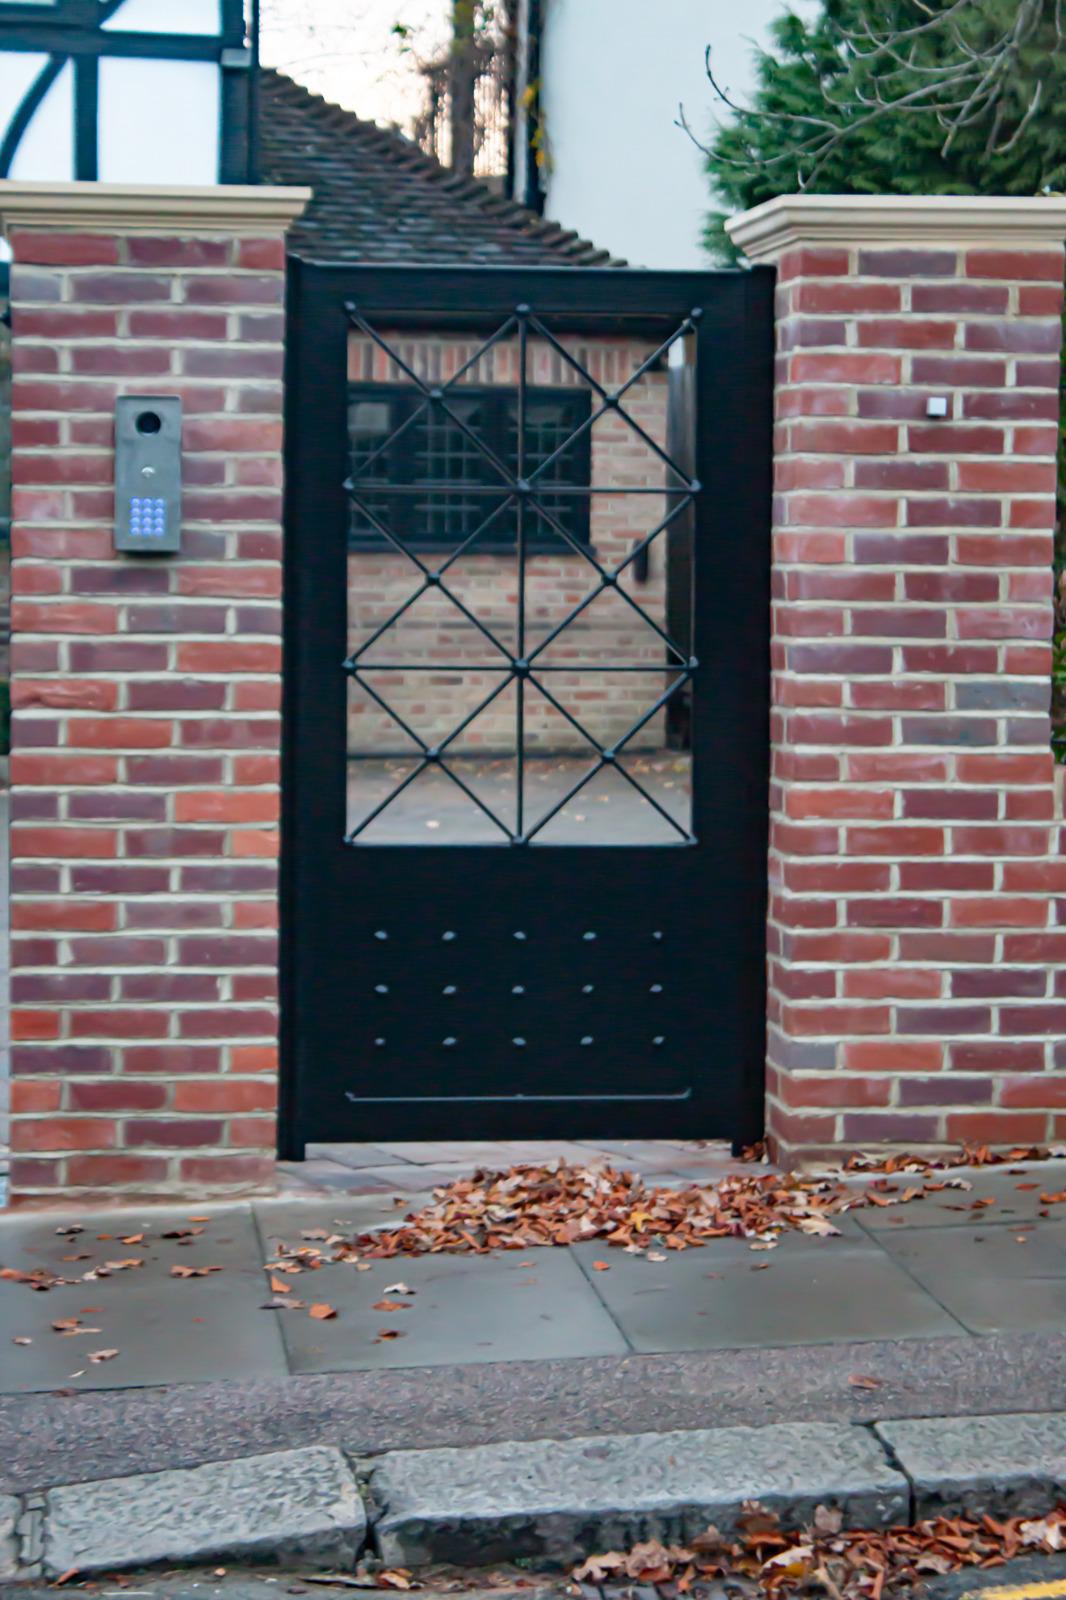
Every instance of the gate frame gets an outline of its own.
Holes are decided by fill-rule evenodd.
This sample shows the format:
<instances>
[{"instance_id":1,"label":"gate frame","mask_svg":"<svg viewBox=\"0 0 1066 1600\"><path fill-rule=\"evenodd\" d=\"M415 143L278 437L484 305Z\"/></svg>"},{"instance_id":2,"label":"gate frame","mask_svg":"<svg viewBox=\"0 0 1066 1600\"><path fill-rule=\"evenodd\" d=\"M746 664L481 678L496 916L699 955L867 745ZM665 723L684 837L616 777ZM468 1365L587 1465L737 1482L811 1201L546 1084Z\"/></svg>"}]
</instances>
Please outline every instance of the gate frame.
<instances>
[{"instance_id":1,"label":"gate frame","mask_svg":"<svg viewBox=\"0 0 1066 1600\"><path fill-rule=\"evenodd\" d=\"M749 775L746 801L718 823L745 859L752 897L737 925L746 1023L731 1137L735 1150L760 1138L764 1127L770 734L771 515L773 466L774 269L763 267L693 273L620 268L401 266L332 265L290 257L286 351L286 467L284 564L280 910L280 1044L279 1156L302 1160L308 1135L301 1130L298 1105L298 998L295 861L297 723L300 713L296 670L301 650L301 553L294 529L301 497L315 477L317 440L302 427L302 397L331 380L337 317L351 327L344 304L388 285L389 311L404 327L439 334L482 326L470 317L478 283L508 284L510 300L536 302L547 292L566 290L566 315L582 316L582 332L640 334L658 316L682 317L706 296L709 283L734 283L737 315L720 323L714 373L708 361L696 365L696 417L717 422L719 444L708 453L700 487L724 528L742 529L731 570L739 586L753 585L759 605L724 610L717 631L726 657L741 665L759 658L763 670L743 673L734 701L731 732ZM484 1137L473 1115L466 1137ZM732 381L715 391L713 382L724 374ZM412 1128L410 1138L427 1137L423 1129ZM499 316L494 302L484 318Z\"/></svg>"}]
</instances>

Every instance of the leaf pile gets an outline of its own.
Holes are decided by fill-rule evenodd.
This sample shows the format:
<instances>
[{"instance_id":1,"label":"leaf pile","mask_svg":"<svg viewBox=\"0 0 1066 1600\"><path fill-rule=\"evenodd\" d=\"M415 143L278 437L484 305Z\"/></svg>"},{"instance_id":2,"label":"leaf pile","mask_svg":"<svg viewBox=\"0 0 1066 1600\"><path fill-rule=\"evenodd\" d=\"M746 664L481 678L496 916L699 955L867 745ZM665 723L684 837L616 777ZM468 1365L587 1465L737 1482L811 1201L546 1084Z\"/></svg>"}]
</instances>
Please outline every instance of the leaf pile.
<instances>
[{"instance_id":1,"label":"leaf pile","mask_svg":"<svg viewBox=\"0 0 1066 1600\"><path fill-rule=\"evenodd\" d=\"M433 1202L386 1230L358 1235L336 1259L352 1259L355 1251L365 1260L438 1253L476 1253L569 1245L595 1239L640 1255L654 1247L678 1251L724 1237L753 1241L753 1248L772 1248L783 1231L829 1236L839 1232L832 1219L855 1206L899 1204L948 1187L967 1187L961 1179L926 1182L900 1191L884 1182L874 1203L862 1191L831 1178L751 1170L729 1175L712 1185L679 1188L649 1187L639 1175L611 1167L559 1165L519 1164L505 1171L481 1170L435 1190Z\"/></svg>"},{"instance_id":2,"label":"leaf pile","mask_svg":"<svg viewBox=\"0 0 1066 1600\"><path fill-rule=\"evenodd\" d=\"M755 1503L747 1503L731 1538L712 1527L686 1546L665 1546L655 1541L638 1544L631 1551L592 1556L572 1572L578 1583L611 1586L618 1584L669 1585L671 1594L685 1595L696 1586L725 1579L731 1591L779 1600L801 1594L823 1593L833 1600L874 1600L911 1593L928 1579L966 1569L999 1567L1020 1553L1052 1553L1066 1548L1066 1505L1041 1518L943 1517L886 1529L843 1529L841 1511L818 1506L811 1527L801 1533L782 1531L777 1516Z\"/></svg>"}]
</instances>

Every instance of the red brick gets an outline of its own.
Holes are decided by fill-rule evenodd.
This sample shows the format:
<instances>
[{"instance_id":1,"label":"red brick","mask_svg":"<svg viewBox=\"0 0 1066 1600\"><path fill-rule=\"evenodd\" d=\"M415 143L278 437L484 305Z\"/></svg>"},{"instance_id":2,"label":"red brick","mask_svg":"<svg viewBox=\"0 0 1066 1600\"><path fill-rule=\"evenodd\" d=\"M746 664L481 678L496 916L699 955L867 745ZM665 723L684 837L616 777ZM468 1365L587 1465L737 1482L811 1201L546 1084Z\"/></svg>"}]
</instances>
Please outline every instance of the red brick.
<instances>
[{"instance_id":1,"label":"red brick","mask_svg":"<svg viewBox=\"0 0 1066 1600\"><path fill-rule=\"evenodd\" d=\"M895 452L898 446L899 430L894 426L874 422L833 420L805 421L795 421L790 431L790 448L795 451L823 453L873 455Z\"/></svg>"},{"instance_id":2,"label":"red brick","mask_svg":"<svg viewBox=\"0 0 1066 1600\"><path fill-rule=\"evenodd\" d=\"M168 1086L158 1083L144 1083L122 1078L105 1082L74 1082L69 1089L69 1106L72 1111L91 1112L115 1112L161 1110L167 1103Z\"/></svg>"},{"instance_id":3,"label":"red brick","mask_svg":"<svg viewBox=\"0 0 1066 1600\"><path fill-rule=\"evenodd\" d=\"M987 1040L968 1040L949 1045L952 1069L967 1072L979 1071L993 1073L1016 1072L1040 1072L1044 1063L1044 1048L1042 1044Z\"/></svg>"},{"instance_id":4,"label":"red brick","mask_svg":"<svg viewBox=\"0 0 1066 1600\"><path fill-rule=\"evenodd\" d=\"M877 352L840 351L834 352L811 352L798 352L791 359L790 379L794 382L811 382L852 384L898 384L901 376L901 361L898 356Z\"/></svg>"},{"instance_id":5,"label":"red brick","mask_svg":"<svg viewBox=\"0 0 1066 1600\"><path fill-rule=\"evenodd\" d=\"M1047 1137L1047 1117L1029 1113L1016 1113L990 1110L983 1112L974 1111L949 1113L946 1122L946 1132L950 1140L968 1144L1015 1145L1041 1144Z\"/></svg>"},{"instance_id":6,"label":"red brick","mask_svg":"<svg viewBox=\"0 0 1066 1600\"><path fill-rule=\"evenodd\" d=\"M854 898L846 905L846 919L849 926L879 928L933 928L943 926L945 908L939 900L928 899L885 898L867 900Z\"/></svg>"},{"instance_id":7,"label":"red brick","mask_svg":"<svg viewBox=\"0 0 1066 1600\"><path fill-rule=\"evenodd\" d=\"M869 348L897 348L909 350L941 349L948 350L953 348L955 343L956 323L949 321L938 321L908 316L897 318L864 318L857 323L859 346Z\"/></svg>"},{"instance_id":8,"label":"red brick","mask_svg":"<svg viewBox=\"0 0 1066 1600\"><path fill-rule=\"evenodd\" d=\"M239 241L237 248L237 266L243 269L284 272L286 261L284 241L279 237L271 236L260 238L246 238Z\"/></svg>"},{"instance_id":9,"label":"red brick","mask_svg":"<svg viewBox=\"0 0 1066 1600\"><path fill-rule=\"evenodd\" d=\"M847 275L850 269L850 259L848 250L843 248L802 246L791 249L783 253L778 264L779 281L785 282L798 277L833 277Z\"/></svg>"},{"instance_id":10,"label":"red brick","mask_svg":"<svg viewBox=\"0 0 1066 1600\"><path fill-rule=\"evenodd\" d=\"M933 1115L925 1116L912 1112L891 1111L883 1113L871 1112L849 1115L844 1117L843 1138L845 1143L854 1142L867 1144L884 1142L910 1145L934 1142L938 1135L938 1118Z\"/></svg>"},{"instance_id":11,"label":"red brick","mask_svg":"<svg viewBox=\"0 0 1066 1600\"><path fill-rule=\"evenodd\" d=\"M67 1183L71 1188L96 1188L107 1190L133 1185L144 1186L162 1182L167 1178L168 1168L166 1158L152 1158L117 1153L105 1155L72 1155L66 1165Z\"/></svg>"},{"instance_id":12,"label":"red brick","mask_svg":"<svg viewBox=\"0 0 1066 1600\"><path fill-rule=\"evenodd\" d=\"M270 1081L246 1081L225 1078L190 1082L179 1082L174 1087L174 1111L179 1112L211 1113L224 1114L272 1110L276 1104L276 1085Z\"/></svg>"},{"instance_id":13,"label":"red brick","mask_svg":"<svg viewBox=\"0 0 1066 1600\"><path fill-rule=\"evenodd\" d=\"M973 899L952 901L949 908L952 925L958 927L988 927L993 928L1042 927L1047 925L1049 906L1045 900L1002 895L995 897L978 897Z\"/></svg>"},{"instance_id":14,"label":"red brick","mask_svg":"<svg viewBox=\"0 0 1066 1600\"><path fill-rule=\"evenodd\" d=\"M173 730L169 722L161 720L153 721L119 717L112 717L105 719L83 718L72 723L69 732L71 744L80 747L99 747L107 749L130 749L161 748L172 744Z\"/></svg>"},{"instance_id":15,"label":"red brick","mask_svg":"<svg viewBox=\"0 0 1066 1600\"><path fill-rule=\"evenodd\" d=\"M1007 1108L1047 1108L1066 1109L1066 1077L1040 1073L1036 1073L1029 1076L1005 1080L1000 1089L1000 1104Z\"/></svg>"},{"instance_id":16,"label":"red brick","mask_svg":"<svg viewBox=\"0 0 1066 1600\"><path fill-rule=\"evenodd\" d=\"M1055 462L1035 463L1014 461L1004 462L971 462L963 461L958 463L958 487L964 491L973 490L999 493L1016 491L1042 493L1053 492L1055 483Z\"/></svg>"},{"instance_id":17,"label":"red brick","mask_svg":"<svg viewBox=\"0 0 1066 1600\"><path fill-rule=\"evenodd\" d=\"M165 1038L168 1034L170 1017L166 1011L157 1012L141 1008L125 1010L110 1008L73 1011L69 1019L72 1037L127 1039Z\"/></svg>"},{"instance_id":18,"label":"red brick","mask_svg":"<svg viewBox=\"0 0 1066 1600\"><path fill-rule=\"evenodd\" d=\"M181 1159L180 1170L182 1181L192 1185L230 1186L242 1189L260 1190L270 1185L274 1177L275 1163L273 1155L224 1154L216 1156L206 1154L202 1156L191 1156Z\"/></svg>"},{"instance_id":19,"label":"red brick","mask_svg":"<svg viewBox=\"0 0 1066 1600\"><path fill-rule=\"evenodd\" d=\"M125 1123L124 1131L126 1144L133 1149L144 1147L167 1148L195 1148L220 1144L226 1125L219 1120L195 1119L170 1120L134 1118Z\"/></svg>"},{"instance_id":20,"label":"red brick","mask_svg":"<svg viewBox=\"0 0 1066 1600\"><path fill-rule=\"evenodd\" d=\"M75 267L116 265L119 259L117 238L113 235L99 234L47 232L35 229L14 229L8 238L12 251L21 266L40 265Z\"/></svg>"},{"instance_id":21,"label":"red brick","mask_svg":"<svg viewBox=\"0 0 1066 1600\"><path fill-rule=\"evenodd\" d=\"M893 284L856 281L844 282L823 282L798 283L792 293L792 310L799 313L819 314L899 311L901 305L901 295L899 287Z\"/></svg>"},{"instance_id":22,"label":"red brick","mask_svg":"<svg viewBox=\"0 0 1066 1600\"><path fill-rule=\"evenodd\" d=\"M118 1127L115 1121L99 1117L68 1118L51 1116L41 1122L22 1117L12 1125L13 1148L26 1152L102 1150L111 1148L117 1143Z\"/></svg>"},{"instance_id":23,"label":"red brick","mask_svg":"<svg viewBox=\"0 0 1066 1600\"><path fill-rule=\"evenodd\" d=\"M158 236L134 236L125 240L126 258L131 265L155 267L228 268L231 247L228 240Z\"/></svg>"},{"instance_id":24,"label":"red brick","mask_svg":"<svg viewBox=\"0 0 1066 1600\"><path fill-rule=\"evenodd\" d=\"M939 973L928 970L888 966L882 969L869 967L844 973L843 992L846 999L937 999L941 993L941 979Z\"/></svg>"},{"instance_id":25,"label":"red brick","mask_svg":"<svg viewBox=\"0 0 1066 1600\"><path fill-rule=\"evenodd\" d=\"M973 248L966 252L965 271L968 277L1051 282L1061 286L1063 281L1063 250L1059 247L1047 250L1017 250L982 248Z\"/></svg>"}]
</instances>

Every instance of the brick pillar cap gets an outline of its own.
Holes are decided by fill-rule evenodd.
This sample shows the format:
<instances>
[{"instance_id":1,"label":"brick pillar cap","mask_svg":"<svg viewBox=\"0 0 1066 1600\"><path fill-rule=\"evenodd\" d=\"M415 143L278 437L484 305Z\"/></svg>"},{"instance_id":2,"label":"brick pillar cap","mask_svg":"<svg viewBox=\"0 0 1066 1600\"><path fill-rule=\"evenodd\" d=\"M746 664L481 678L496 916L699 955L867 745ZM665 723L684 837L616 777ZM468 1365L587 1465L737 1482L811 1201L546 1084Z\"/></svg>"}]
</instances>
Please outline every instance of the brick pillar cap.
<instances>
[{"instance_id":1,"label":"brick pillar cap","mask_svg":"<svg viewBox=\"0 0 1066 1600\"><path fill-rule=\"evenodd\" d=\"M1066 241L1066 196L1009 197L1001 196L870 196L793 194L776 197L725 222L729 237L750 261L769 261L794 246L849 246L879 244L915 247L984 245L1011 248L1052 248Z\"/></svg>"},{"instance_id":2,"label":"brick pillar cap","mask_svg":"<svg viewBox=\"0 0 1066 1600\"><path fill-rule=\"evenodd\" d=\"M106 184L94 182L25 182L0 180L0 227L6 237L12 230L28 228L86 232L163 234L173 232L215 232L231 236L283 232L303 212L314 192L308 187L231 185L201 186L137 184Z\"/></svg>"}]
</instances>

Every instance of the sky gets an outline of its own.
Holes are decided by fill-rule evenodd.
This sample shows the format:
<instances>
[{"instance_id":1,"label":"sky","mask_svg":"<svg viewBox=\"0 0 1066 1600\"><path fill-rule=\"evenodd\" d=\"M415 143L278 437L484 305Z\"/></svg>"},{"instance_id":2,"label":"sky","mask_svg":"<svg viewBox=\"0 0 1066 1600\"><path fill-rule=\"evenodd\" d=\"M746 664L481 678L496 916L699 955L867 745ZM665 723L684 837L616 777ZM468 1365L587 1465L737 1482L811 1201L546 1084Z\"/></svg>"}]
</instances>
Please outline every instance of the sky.
<instances>
[{"instance_id":1,"label":"sky","mask_svg":"<svg viewBox=\"0 0 1066 1600\"><path fill-rule=\"evenodd\" d=\"M371 120L408 129L420 106L421 87L417 66L418 58L433 59L447 39L448 0L262 0L262 54L264 62L289 73L317 92ZM398 20L411 32L407 45L391 31Z\"/></svg>"}]
</instances>

